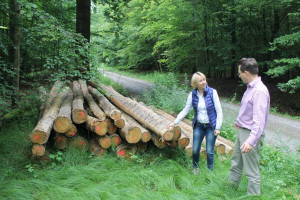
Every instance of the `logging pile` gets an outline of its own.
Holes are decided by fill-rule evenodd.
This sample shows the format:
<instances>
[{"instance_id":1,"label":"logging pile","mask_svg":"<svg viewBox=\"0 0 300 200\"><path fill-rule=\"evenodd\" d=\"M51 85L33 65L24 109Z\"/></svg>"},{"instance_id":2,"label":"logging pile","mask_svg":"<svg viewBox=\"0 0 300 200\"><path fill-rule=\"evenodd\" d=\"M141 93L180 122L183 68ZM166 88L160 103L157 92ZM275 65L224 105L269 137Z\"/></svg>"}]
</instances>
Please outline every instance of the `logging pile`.
<instances>
[{"instance_id":1,"label":"logging pile","mask_svg":"<svg viewBox=\"0 0 300 200\"><path fill-rule=\"evenodd\" d=\"M176 119L171 115L163 111L146 105L124 96L115 91L112 87L107 86L98 81L81 81L73 81L72 85L66 86L61 81L56 81L48 95L43 87L39 87L40 93L40 98L43 103L40 107L39 121L29 136L32 143L32 153L33 157L47 157L47 152L46 147L53 146L57 149L61 150L65 149L69 146L84 149L88 149L96 156L100 156L106 153L110 149L114 149L117 156L121 158L129 159L138 152L146 152L149 143L155 145L158 149L179 147L183 149L191 156L192 154L192 126L190 121L184 120L176 126L172 128L167 128L170 123ZM215 150L218 154L232 154L233 143L219 136L218 135ZM205 148L201 148L201 154L206 158Z\"/></svg>"}]
</instances>

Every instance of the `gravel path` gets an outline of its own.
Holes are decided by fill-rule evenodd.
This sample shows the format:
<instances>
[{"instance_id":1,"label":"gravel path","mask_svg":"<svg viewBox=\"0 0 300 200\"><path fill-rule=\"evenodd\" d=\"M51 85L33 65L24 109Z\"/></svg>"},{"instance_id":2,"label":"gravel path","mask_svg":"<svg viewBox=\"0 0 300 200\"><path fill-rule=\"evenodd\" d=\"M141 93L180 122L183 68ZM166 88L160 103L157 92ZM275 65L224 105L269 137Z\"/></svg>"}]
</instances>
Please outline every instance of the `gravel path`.
<instances>
[{"instance_id":1,"label":"gravel path","mask_svg":"<svg viewBox=\"0 0 300 200\"><path fill-rule=\"evenodd\" d=\"M297 151L300 150L300 121L291 119L284 117L271 114L270 113L266 129L265 128L266 139L265 137L266 142L273 146L279 147L284 151L290 153L296 154L296 156L300 158L300 153ZM142 92L149 91L153 85L153 83L132 78L121 75L111 72L106 71L102 71L103 75L110 77L114 81L121 85L128 91L134 94L138 94ZM239 106L228 102L221 101L223 111L224 115L224 121L234 124L234 121L238 114Z\"/></svg>"}]
</instances>

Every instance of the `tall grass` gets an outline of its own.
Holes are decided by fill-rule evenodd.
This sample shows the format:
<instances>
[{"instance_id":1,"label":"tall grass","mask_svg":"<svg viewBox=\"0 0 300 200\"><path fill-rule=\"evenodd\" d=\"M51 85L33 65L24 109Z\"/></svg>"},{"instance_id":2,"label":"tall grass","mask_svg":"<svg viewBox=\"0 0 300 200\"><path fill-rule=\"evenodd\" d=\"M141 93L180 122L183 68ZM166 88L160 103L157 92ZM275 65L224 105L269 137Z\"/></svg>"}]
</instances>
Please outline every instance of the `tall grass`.
<instances>
[{"instance_id":1,"label":"tall grass","mask_svg":"<svg viewBox=\"0 0 300 200\"><path fill-rule=\"evenodd\" d=\"M200 161L200 174L196 176L192 175L191 158L186 156L181 149L165 149L161 150L151 145L146 153L136 155L134 161L128 161L119 159L111 148L108 154L101 157L95 157L87 151L70 148L63 152L51 150L49 162L30 160L31 144L28 139L28 135L33 129L37 121L37 110L33 109L25 116L16 116L4 122L0 130L0 199L31 199L55 199L114 199L118 200L137 199L176 199L180 200L201 199L299 199L300 189L299 175L300 161L294 157L276 151L265 145L262 150L261 169L262 195L258 197L246 197L247 181L244 176L238 190L226 187L230 165L230 157L219 155L215 156L215 168L213 173L207 170L205 159ZM172 109L170 98L176 100L175 95L162 98L154 98L157 103L163 107L169 105L168 109ZM169 95L175 94L170 88ZM161 103L164 99L168 103ZM161 93L166 90L162 87ZM159 91L155 92L159 96Z\"/></svg>"}]
</instances>

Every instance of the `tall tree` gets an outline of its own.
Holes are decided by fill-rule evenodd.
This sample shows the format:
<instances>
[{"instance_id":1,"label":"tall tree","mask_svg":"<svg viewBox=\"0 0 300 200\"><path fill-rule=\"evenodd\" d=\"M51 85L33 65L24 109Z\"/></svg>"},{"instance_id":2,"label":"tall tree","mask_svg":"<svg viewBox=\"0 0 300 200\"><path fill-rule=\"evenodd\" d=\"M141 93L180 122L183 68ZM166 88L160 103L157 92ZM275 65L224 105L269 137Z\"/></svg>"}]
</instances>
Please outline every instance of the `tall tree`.
<instances>
[{"instance_id":1,"label":"tall tree","mask_svg":"<svg viewBox=\"0 0 300 200\"><path fill-rule=\"evenodd\" d=\"M12 107L17 107L19 96L19 90L20 70L20 25L21 7L19 3L15 0L10 0L10 12L11 10L9 26L10 26L10 37L13 44L10 50L10 53L11 63L13 63L14 70L14 73L12 81L13 90L12 99Z\"/></svg>"},{"instance_id":2,"label":"tall tree","mask_svg":"<svg viewBox=\"0 0 300 200\"><path fill-rule=\"evenodd\" d=\"M91 0L76 0L76 32L83 35L82 36L88 41L86 42L90 42L90 30L91 12ZM85 69L81 68L81 70L80 71L85 74L88 71L90 71L88 57L85 57L81 59L83 59L86 61L85 64Z\"/></svg>"}]
</instances>

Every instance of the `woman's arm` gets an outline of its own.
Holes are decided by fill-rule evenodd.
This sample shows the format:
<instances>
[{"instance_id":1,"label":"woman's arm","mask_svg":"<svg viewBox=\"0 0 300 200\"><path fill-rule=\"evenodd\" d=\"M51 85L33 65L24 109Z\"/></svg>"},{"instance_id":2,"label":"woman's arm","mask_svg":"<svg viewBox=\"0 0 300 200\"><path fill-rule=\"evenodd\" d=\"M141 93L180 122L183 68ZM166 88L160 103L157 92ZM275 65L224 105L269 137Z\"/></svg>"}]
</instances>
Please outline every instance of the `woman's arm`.
<instances>
[{"instance_id":1,"label":"woman's arm","mask_svg":"<svg viewBox=\"0 0 300 200\"><path fill-rule=\"evenodd\" d=\"M190 92L189 96L188 96L186 104L184 108L178 115L176 119L174 120L174 124L176 125L188 114L192 107L192 92Z\"/></svg>"},{"instance_id":2,"label":"woman's arm","mask_svg":"<svg viewBox=\"0 0 300 200\"><path fill-rule=\"evenodd\" d=\"M219 98L216 90L214 88L213 93L213 99L215 107L215 108L217 115L216 125L215 129L217 130L220 130L222 125L223 117L222 109L221 106Z\"/></svg>"}]
</instances>

